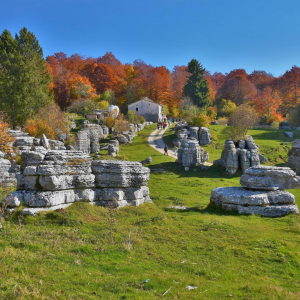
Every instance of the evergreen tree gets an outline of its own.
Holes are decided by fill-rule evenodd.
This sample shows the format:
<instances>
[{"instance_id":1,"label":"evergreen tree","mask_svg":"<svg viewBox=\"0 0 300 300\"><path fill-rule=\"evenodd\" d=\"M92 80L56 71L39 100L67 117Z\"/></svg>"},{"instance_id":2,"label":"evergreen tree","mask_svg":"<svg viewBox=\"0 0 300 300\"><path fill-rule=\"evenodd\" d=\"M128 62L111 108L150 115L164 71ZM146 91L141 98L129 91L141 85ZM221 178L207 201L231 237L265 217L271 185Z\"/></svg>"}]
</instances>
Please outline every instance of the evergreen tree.
<instances>
[{"instance_id":1,"label":"evergreen tree","mask_svg":"<svg viewBox=\"0 0 300 300\"><path fill-rule=\"evenodd\" d=\"M196 59L192 59L188 64L188 66L186 70L187 72L191 73L183 89L183 92L184 96L187 96L191 98L195 105L196 105L202 108L208 107L210 104L210 100L209 87L208 83L204 78L205 69Z\"/></svg>"},{"instance_id":2,"label":"evergreen tree","mask_svg":"<svg viewBox=\"0 0 300 300\"><path fill-rule=\"evenodd\" d=\"M47 68L46 63L43 57L43 51L34 35L24 27L20 30L19 35L16 34L14 39L8 30L4 30L0 38L0 110L4 111L10 118L13 126L19 125L23 126L28 118L32 115L37 113L42 107L52 103L52 97L49 93L49 88L52 81L51 75Z\"/></svg>"}]
</instances>

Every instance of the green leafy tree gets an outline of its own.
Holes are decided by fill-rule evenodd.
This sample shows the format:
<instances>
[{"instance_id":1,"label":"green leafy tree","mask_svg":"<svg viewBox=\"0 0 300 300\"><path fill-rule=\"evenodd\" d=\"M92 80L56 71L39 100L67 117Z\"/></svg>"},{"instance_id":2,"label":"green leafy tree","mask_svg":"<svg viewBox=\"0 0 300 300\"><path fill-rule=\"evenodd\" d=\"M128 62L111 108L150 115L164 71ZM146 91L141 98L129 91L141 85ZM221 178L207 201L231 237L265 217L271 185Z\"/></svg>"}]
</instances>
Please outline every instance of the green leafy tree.
<instances>
[{"instance_id":1,"label":"green leafy tree","mask_svg":"<svg viewBox=\"0 0 300 300\"><path fill-rule=\"evenodd\" d=\"M0 72L0 109L6 112L14 126L19 125L23 126L28 118L36 113L45 106L52 103L52 97L49 93L49 88L52 81L51 75L47 68L46 62L43 57L43 51L34 34L29 31L24 26L14 39L8 30L4 30L0 38L0 63L1 67Z\"/></svg>"},{"instance_id":2,"label":"green leafy tree","mask_svg":"<svg viewBox=\"0 0 300 300\"><path fill-rule=\"evenodd\" d=\"M204 79L205 69L196 59L192 59L188 64L186 71L190 73L191 75L189 76L187 81L183 89L183 92L184 96L187 96L191 98L194 104L202 108L208 107L210 104L210 97L209 86L208 82Z\"/></svg>"}]
</instances>

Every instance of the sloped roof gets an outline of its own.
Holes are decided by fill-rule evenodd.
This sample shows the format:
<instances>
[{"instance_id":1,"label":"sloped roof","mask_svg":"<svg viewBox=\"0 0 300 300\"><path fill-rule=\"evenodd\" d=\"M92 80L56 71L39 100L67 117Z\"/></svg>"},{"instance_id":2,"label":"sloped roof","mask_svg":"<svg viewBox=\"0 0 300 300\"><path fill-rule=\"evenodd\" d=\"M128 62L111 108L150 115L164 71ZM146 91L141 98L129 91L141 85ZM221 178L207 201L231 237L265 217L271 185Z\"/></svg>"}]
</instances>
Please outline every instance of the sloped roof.
<instances>
[{"instance_id":1,"label":"sloped roof","mask_svg":"<svg viewBox=\"0 0 300 300\"><path fill-rule=\"evenodd\" d=\"M157 103L147 97L143 97L142 99L137 101L130 104L128 105L131 105L137 103L141 101L145 101L149 102L159 105L161 105Z\"/></svg>"}]
</instances>

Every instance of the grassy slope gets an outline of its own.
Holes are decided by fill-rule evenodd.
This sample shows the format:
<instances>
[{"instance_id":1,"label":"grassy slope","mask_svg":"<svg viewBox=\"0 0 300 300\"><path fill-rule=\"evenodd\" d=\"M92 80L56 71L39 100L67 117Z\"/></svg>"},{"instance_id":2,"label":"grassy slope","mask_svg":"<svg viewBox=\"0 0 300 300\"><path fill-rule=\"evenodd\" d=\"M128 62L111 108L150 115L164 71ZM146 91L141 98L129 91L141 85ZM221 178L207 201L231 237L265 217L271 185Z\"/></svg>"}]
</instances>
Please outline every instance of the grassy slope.
<instances>
[{"instance_id":1,"label":"grassy slope","mask_svg":"<svg viewBox=\"0 0 300 300\"><path fill-rule=\"evenodd\" d=\"M18 226L17 214L12 216L8 228L0 233L0 277L0 299L159 299L165 291L172 287L163 298L170 299L214 299L225 298L231 295L239 299L300 299L300 217L293 215L277 219L269 219L256 216L240 216L234 213L226 213L212 209L208 206L211 189L218 186L226 186L239 185L239 174L230 177L220 168L212 167L205 172L196 167L196 172L186 172L176 166L174 159L158 153L147 144L147 136L156 127L154 125L145 129L135 138L134 143L121 147L121 155L126 155L131 161L141 160L151 155L153 160L149 167L153 169L164 168L166 173L151 173L149 187L154 204L147 204L140 207L130 207L121 209L117 212L99 207L93 207L86 203L77 203L68 208L66 214L55 212L41 214L36 218L27 217L23 220L24 226ZM275 150L269 151L268 147L278 149L282 136L279 131L258 131L251 131L263 154L270 153L271 163L281 164L286 158L286 151L279 149L283 160L275 162ZM189 212L178 212L166 209L167 205L182 204L192 208ZM212 159L220 158L221 149L214 148ZM300 206L300 191L293 190L297 201ZM184 287L188 285L198 286L196 290L189 291ZM151 279L146 283L141 282L146 279ZM276 136L275 142L269 139ZM214 145L206 148L211 151ZM220 126L215 128L219 132Z\"/></svg>"}]
</instances>

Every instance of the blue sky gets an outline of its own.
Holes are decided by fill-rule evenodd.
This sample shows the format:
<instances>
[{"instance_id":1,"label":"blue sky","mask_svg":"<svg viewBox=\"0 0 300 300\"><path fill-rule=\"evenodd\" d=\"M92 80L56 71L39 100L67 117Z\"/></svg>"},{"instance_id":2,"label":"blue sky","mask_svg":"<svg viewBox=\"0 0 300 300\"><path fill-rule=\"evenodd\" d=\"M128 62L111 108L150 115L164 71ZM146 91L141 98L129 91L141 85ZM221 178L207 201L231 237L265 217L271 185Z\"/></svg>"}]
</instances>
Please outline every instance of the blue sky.
<instances>
[{"instance_id":1,"label":"blue sky","mask_svg":"<svg viewBox=\"0 0 300 300\"><path fill-rule=\"evenodd\" d=\"M50 1L42 0L1 0L0 32L7 28L13 35L25 26L36 35L44 51L45 56L58 52L64 52L68 55L75 53L87 56L97 57L103 55L107 52L111 52L123 63L131 63L136 59L141 59L154 66L159 66L163 65L172 70L175 65L185 65L194 58L200 61L206 69L212 72L229 72L234 69L243 68L249 73L255 70L264 70L278 77L294 65L300 66L300 29L299 22L300 0L273 1L269 0L111 0L107 1L97 0L54 0Z\"/></svg>"}]
</instances>

